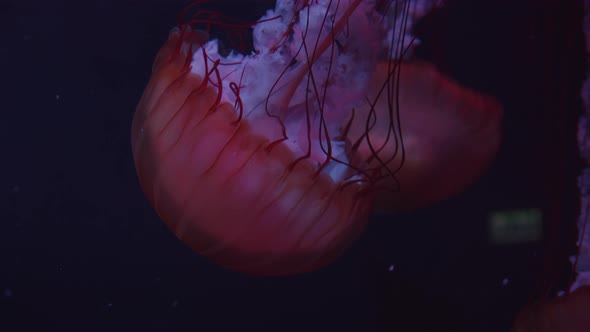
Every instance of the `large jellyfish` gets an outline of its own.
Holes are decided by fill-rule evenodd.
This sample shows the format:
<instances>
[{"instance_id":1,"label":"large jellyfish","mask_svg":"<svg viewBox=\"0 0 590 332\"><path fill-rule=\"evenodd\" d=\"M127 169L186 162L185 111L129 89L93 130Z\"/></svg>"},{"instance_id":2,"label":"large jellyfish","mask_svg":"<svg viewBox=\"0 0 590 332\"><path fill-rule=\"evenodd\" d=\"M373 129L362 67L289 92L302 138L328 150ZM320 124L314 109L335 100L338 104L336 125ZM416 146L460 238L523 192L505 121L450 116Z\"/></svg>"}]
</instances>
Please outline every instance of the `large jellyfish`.
<instances>
[{"instance_id":1,"label":"large jellyfish","mask_svg":"<svg viewBox=\"0 0 590 332\"><path fill-rule=\"evenodd\" d=\"M463 190L483 173L495 154L499 144L502 108L494 99L463 87L445 77L432 64L410 60L416 40L409 31L415 21L440 5L439 1L417 0L278 0L275 7L255 23L240 22L206 10L197 10L188 23L184 21L173 30L154 61L152 76L135 113L132 129L132 147L136 168L143 191L160 217L178 237L197 252L224 267L254 275L279 275L299 273L317 269L333 261L361 234L373 209L391 211L426 206ZM217 40L208 40L208 33L193 28L193 24L221 24L225 27L252 27L254 51L248 54L233 52L223 55Z\"/></svg>"}]
</instances>

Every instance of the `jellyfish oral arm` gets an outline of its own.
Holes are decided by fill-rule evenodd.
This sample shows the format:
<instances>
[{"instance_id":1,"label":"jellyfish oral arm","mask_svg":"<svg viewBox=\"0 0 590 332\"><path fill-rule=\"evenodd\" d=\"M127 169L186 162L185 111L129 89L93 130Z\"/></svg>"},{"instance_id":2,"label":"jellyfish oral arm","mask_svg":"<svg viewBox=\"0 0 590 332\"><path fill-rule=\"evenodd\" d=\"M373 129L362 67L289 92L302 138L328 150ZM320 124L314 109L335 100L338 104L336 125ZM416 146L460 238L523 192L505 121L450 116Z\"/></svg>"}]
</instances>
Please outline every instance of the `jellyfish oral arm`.
<instances>
[{"instance_id":1,"label":"jellyfish oral arm","mask_svg":"<svg viewBox=\"0 0 590 332\"><path fill-rule=\"evenodd\" d=\"M577 255L571 258L572 263L577 276L570 288L573 291L583 286L590 286L590 199L590 165L590 131L590 75L587 74L586 79L581 90L581 96L585 106L584 112L580 117L578 125L578 145L581 158L587 164L578 178L578 186L580 193L580 213L578 219L578 239L577 241L578 251ZM590 49L590 1L584 1L585 18L583 28L584 33L586 37L586 50Z\"/></svg>"},{"instance_id":2,"label":"jellyfish oral arm","mask_svg":"<svg viewBox=\"0 0 590 332\"><path fill-rule=\"evenodd\" d=\"M578 178L578 186L580 193L580 213L578 217L578 237L577 244L578 250L577 255L572 256L570 259L576 274L576 278L570 287L570 291L574 291L579 288L585 286L590 286L590 228L589 224L590 202L590 167L586 167ZM587 159L590 155L589 146L588 142L590 139L588 135L588 115L583 115L580 120L579 131L578 135L580 152L583 158ZM586 84L585 88L589 91L583 91L590 97L590 85Z\"/></svg>"}]
</instances>

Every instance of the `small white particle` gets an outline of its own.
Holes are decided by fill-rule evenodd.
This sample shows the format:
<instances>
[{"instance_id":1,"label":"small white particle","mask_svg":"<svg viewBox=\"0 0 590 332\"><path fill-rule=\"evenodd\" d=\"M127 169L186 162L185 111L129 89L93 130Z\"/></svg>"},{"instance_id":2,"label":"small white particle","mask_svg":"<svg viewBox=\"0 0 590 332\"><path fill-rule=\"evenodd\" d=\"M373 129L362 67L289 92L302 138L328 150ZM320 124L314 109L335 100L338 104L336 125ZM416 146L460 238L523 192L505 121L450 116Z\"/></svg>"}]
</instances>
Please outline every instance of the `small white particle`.
<instances>
[{"instance_id":1,"label":"small white particle","mask_svg":"<svg viewBox=\"0 0 590 332\"><path fill-rule=\"evenodd\" d=\"M109 302L105 305L108 307L112 307L113 304L110 302Z\"/></svg>"},{"instance_id":2,"label":"small white particle","mask_svg":"<svg viewBox=\"0 0 590 332\"><path fill-rule=\"evenodd\" d=\"M395 268L394 264L391 264L388 269L388 271L393 272Z\"/></svg>"},{"instance_id":3,"label":"small white particle","mask_svg":"<svg viewBox=\"0 0 590 332\"><path fill-rule=\"evenodd\" d=\"M502 281L502 285L505 286L509 283L509 279L508 278L504 278Z\"/></svg>"},{"instance_id":4,"label":"small white particle","mask_svg":"<svg viewBox=\"0 0 590 332\"><path fill-rule=\"evenodd\" d=\"M61 95L60 94L56 94L55 96L56 100L60 100L61 99Z\"/></svg>"},{"instance_id":5,"label":"small white particle","mask_svg":"<svg viewBox=\"0 0 590 332\"><path fill-rule=\"evenodd\" d=\"M171 304L172 307L177 307L179 303L179 302L178 300L174 300Z\"/></svg>"},{"instance_id":6,"label":"small white particle","mask_svg":"<svg viewBox=\"0 0 590 332\"><path fill-rule=\"evenodd\" d=\"M3 291L3 295L6 297L12 297L13 295L13 291L10 289L6 289Z\"/></svg>"}]
</instances>

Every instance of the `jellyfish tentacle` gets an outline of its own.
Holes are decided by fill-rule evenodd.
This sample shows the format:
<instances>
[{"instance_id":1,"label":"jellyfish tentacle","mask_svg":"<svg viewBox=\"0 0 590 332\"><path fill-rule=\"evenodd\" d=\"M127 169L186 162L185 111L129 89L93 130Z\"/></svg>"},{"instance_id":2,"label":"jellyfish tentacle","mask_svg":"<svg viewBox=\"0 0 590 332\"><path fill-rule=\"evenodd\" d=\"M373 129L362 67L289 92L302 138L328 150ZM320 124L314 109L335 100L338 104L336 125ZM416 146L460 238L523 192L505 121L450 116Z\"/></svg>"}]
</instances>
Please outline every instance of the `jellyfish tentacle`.
<instances>
[{"instance_id":1,"label":"jellyfish tentacle","mask_svg":"<svg viewBox=\"0 0 590 332\"><path fill-rule=\"evenodd\" d=\"M407 62L400 65L400 78L396 104L393 109L386 94L378 95L382 82L389 79L386 68L388 63L379 64L384 69L375 71L372 90L376 97L370 98L374 103L365 107L375 110L366 114L374 114L377 118L371 131L366 131L368 118L358 119L349 136L354 140L361 140L356 148L358 153L365 156L371 166L378 167L382 161L387 161L387 167L392 168L400 188L386 197L381 208L385 210L400 210L426 206L462 191L480 176L489 166L499 148L501 132L502 107L495 99L463 87L445 77L430 63ZM387 137L396 135L388 119L392 119L391 112L399 113L399 124L403 131L404 155L396 155L397 142ZM397 168L399 160L404 157L403 167ZM386 176L382 181L391 181L392 177Z\"/></svg>"}]
</instances>

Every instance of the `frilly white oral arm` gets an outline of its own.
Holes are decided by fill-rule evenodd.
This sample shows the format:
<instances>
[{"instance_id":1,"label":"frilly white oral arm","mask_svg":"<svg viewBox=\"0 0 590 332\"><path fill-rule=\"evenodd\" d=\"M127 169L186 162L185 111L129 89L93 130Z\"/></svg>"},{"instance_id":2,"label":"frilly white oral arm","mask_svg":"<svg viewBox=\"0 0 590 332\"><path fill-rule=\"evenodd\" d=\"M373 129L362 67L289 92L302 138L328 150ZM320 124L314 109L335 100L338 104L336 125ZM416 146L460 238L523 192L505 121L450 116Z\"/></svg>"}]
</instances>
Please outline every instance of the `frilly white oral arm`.
<instances>
[{"instance_id":1,"label":"frilly white oral arm","mask_svg":"<svg viewBox=\"0 0 590 332\"><path fill-rule=\"evenodd\" d=\"M580 214L578 220L578 256L571 258L577 274L576 279L571 286L571 292L585 285L590 285L590 190L590 71L586 73L586 79L582 87L581 96L584 104L585 110L580 118L578 126L578 143L581 157L585 161L586 165L578 179L578 185L580 192ZM585 14L583 27L585 36L586 48L586 53L590 55L590 0L584 0Z\"/></svg>"}]
</instances>

